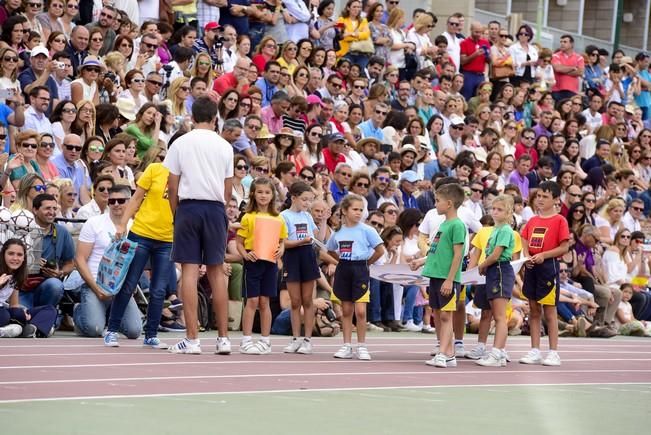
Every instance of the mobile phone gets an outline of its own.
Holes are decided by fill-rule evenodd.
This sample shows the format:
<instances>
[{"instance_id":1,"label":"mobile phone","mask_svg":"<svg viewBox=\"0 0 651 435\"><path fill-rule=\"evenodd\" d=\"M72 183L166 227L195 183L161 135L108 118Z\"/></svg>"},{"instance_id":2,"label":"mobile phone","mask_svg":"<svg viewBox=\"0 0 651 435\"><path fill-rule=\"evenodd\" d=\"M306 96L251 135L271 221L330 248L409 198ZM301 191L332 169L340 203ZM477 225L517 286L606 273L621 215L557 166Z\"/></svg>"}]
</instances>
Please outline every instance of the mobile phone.
<instances>
[{"instance_id":1,"label":"mobile phone","mask_svg":"<svg viewBox=\"0 0 651 435\"><path fill-rule=\"evenodd\" d=\"M0 98L6 99L10 98L14 96L15 90L12 88L2 88L4 89L0 89Z\"/></svg>"},{"instance_id":2,"label":"mobile phone","mask_svg":"<svg viewBox=\"0 0 651 435\"><path fill-rule=\"evenodd\" d=\"M57 265L56 260L54 259L48 259L45 264L45 268L46 267L50 269L56 269Z\"/></svg>"},{"instance_id":3,"label":"mobile phone","mask_svg":"<svg viewBox=\"0 0 651 435\"><path fill-rule=\"evenodd\" d=\"M393 151L393 146L390 144L381 144L380 149L383 153L387 154Z\"/></svg>"}]
</instances>

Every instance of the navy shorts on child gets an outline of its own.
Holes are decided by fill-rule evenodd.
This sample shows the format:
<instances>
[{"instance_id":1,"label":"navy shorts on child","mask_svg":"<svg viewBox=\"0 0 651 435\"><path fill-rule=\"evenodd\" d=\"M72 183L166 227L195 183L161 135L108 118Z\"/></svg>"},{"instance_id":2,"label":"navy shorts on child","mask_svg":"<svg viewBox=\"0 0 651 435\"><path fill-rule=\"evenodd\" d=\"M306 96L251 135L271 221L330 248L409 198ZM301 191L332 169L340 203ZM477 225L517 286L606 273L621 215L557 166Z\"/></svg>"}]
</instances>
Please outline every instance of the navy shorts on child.
<instances>
[{"instance_id":1,"label":"navy shorts on child","mask_svg":"<svg viewBox=\"0 0 651 435\"><path fill-rule=\"evenodd\" d=\"M559 267L557 259L546 259L542 264L536 264L531 268L526 268L523 283L523 293L528 299L537 301L540 305L549 305L554 306L558 304L560 293L558 290L560 285L559 278Z\"/></svg>"},{"instance_id":2,"label":"navy shorts on child","mask_svg":"<svg viewBox=\"0 0 651 435\"><path fill-rule=\"evenodd\" d=\"M453 282L452 292L449 295L445 296L441 294L441 290L442 284L447 280L438 278L430 278L429 293L429 303L432 308L443 311L456 311L456 307L460 288L460 284L456 282Z\"/></svg>"},{"instance_id":3,"label":"navy shorts on child","mask_svg":"<svg viewBox=\"0 0 651 435\"><path fill-rule=\"evenodd\" d=\"M501 261L493 264L487 268L486 275L486 282L484 292L488 301L498 298L503 298L510 300L515 283L515 273L509 261Z\"/></svg>"},{"instance_id":4,"label":"navy shorts on child","mask_svg":"<svg viewBox=\"0 0 651 435\"><path fill-rule=\"evenodd\" d=\"M333 290L335 295L339 300L347 302L370 302L370 297L369 283L370 281L370 273L366 260L352 261L340 260L335 271Z\"/></svg>"},{"instance_id":5,"label":"navy shorts on child","mask_svg":"<svg viewBox=\"0 0 651 435\"><path fill-rule=\"evenodd\" d=\"M318 279L320 275L316 253L312 244L295 247L297 248L286 249L283 260L284 266L284 280L287 282L306 282Z\"/></svg>"},{"instance_id":6,"label":"navy shorts on child","mask_svg":"<svg viewBox=\"0 0 651 435\"><path fill-rule=\"evenodd\" d=\"M277 263L263 260L258 260L254 262L248 261L244 261L244 286L242 290L242 296L246 298L253 298L261 296L272 297L276 297L278 292L278 268Z\"/></svg>"}]
</instances>

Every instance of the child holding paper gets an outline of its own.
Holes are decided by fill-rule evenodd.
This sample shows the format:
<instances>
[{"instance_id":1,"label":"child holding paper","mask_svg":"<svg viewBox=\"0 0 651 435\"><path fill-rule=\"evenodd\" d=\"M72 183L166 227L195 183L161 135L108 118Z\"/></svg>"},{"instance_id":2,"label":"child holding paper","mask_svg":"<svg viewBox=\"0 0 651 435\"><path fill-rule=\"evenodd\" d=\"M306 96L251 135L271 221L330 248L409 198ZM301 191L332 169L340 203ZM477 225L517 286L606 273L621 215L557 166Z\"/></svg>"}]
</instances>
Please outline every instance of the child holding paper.
<instances>
[{"instance_id":1,"label":"child holding paper","mask_svg":"<svg viewBox=\"0 0 651 435\"><path fill-rule=\"evenodd\" d=\"M243 295L246 299L242 322L243 335L239 351L244 354L258 355L271 353L270 333L272 320L269 299L277 295L278 269L277 260L282 257L284 249L284 240L288 235L287 228L284 220L275 209L276 191L271 181L265 177L254 179L250 187L249 202L245 213L241 220L241 227L237 232L236 242L238 251L244 260L244 279ZM261 338L256 344L252 339L252 330L255 313L259 309L260 314Z\"/></svg>"},{"instance_id":2,"label":"child holding paper","mask_svg":"<svg viewBox=\"0 0 651 435\"><path fill-rule=\"evenodd\" d=\"M349 359L353 358L352 341L352 320L354 312L357 320L357 337L358 341L357 356L359 360L372 360L365 343L366 329L366 305L370 299L369 283L370 279L369 266L381 257L384 253L383 241L374 228L361 222L364 209L364 202L362 197L354 194L348 194L341 202L342 225L330 238L327 243L328 252L339 260L335 271L333 291L336 297L342 302L343 316L343 327L344 345L334 354L334 358Z\"/></svg>"},{"instance_id":3,"label":"child holding paper","mask_svg":"<svg viewBox=\"0 0 651 435\"><path fill-rule=\"evenodd\" d=\"M291 185L289 192L291 199L291 207L281 212L281 216L284 220L288 229L288 236L285 242L285 249L284 264L286 276L285 280L291 303L291 312L292 340L284 349L284 353L312 354L311 338L315 316L313 304L315 282L320 276L316 253L312 244L315 237L315 232L318 228L309 212L310 208L315 196L311 187L303 181L297 181ZM302 323L304 324L305 336L303 340L299 340ZM317 237L321 240L325 235L325 224ZM304 323L301 319L301 306L303 310Z\"/></svg>"}]
</instances>

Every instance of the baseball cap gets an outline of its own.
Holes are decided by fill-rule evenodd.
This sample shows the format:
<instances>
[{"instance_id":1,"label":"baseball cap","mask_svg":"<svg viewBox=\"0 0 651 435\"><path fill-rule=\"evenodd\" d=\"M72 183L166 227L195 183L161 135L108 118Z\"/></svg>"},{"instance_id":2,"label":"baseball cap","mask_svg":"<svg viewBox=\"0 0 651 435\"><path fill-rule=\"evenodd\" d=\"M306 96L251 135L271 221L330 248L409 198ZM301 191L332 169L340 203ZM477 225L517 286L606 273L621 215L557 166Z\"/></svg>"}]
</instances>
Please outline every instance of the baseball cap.
<instances>
[{"instance_id":1,"label":"baseball cap","mask_svg":"<svg viewBox=\"0 0 651 435\"><path fill-rule=\"evenodd\" d=\"M204 26L204 30L207 31L213 30L219 28L220 26L217 22L213 21L210 22L209 22Z\"/></svg>"},{"instance_id":2,"label":"baseball cap","mask_svg":"<svg viewBox=\"0 0 651 435\"><path fill-rule=\"evenodd\" d=\"M640 52L635 56L635 60L638 61L645 58L649 58L651 56L646 52Z\"/></svg>"},{"instance_id":3,"label":"baseball cap","mask_svg":"<svg viewBox=\"0 0 651 435\"><path fill-rule=\"evenodd\" d=\"M452 115L450 118L450 124L453 125L465 125L465 120L461 117L457 115Z\"/></svg>"},{"instance_id":4,"label":"baseball cap","mask_svg":"<svg viewBox=\"0 0 651 435\"><path fill-rule=\"evenodd\" d=\"M411 183L414 183L418 181L421 181L421 179L415 171L411 170L407 170L402 173L400 177L400 181L407 181Z\"/></svg>"},{"instance_id":5,"label":"baseball cap","mask_svg":"<svg viewBox=\"0 0 651 435\"><path fill-rule=\"evenodd\" d=\"M327 142L344 141L346 141L345 137L340 133L338 131L327 136Z\"/></svg>"},{"instance_id":6,"label":"baseball cap","mask_svg":"<svg viewBox=\"0 0 651 435\"><path fill-rule=\"evenodd\" d=\"M38 55L44 55L49 58L49 52L47 48L43 46L40 45L35 47L31 50L31 57L34 57Z\"/></svg>"},{"instance_id":7,"label":"baseball cap","mask_svg":"<svg viewBox=\"0 0 651 435\"><path fill-rule=\"evenodd\" d=\"M319 105L323 106L323 103L320 97L316 95L308 95L306 99L308 105L317 104L321 104Z\"/></svg>"}]
</instances>

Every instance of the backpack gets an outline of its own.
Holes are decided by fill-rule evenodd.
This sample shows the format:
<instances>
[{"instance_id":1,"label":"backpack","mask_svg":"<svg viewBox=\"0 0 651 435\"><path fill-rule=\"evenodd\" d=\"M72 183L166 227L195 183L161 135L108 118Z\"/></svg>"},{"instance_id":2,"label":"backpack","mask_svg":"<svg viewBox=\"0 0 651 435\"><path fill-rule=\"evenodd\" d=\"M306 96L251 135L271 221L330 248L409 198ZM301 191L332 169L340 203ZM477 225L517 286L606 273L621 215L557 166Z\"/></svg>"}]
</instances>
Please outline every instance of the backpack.
<instances>
[{"instance_id":1,"label":"backpack","mask_svg":"<svg viewBox=\"0 0 651 435\"><path fill-rule=\"evenodd\" d=\"M339 323L335 322L330 322L326 316L324 310L318 309L315 315L315 321L313 331L313 335L319 337L333 337L337 335L340 331L340 327Z\"/></svg>"}]
</instances>

